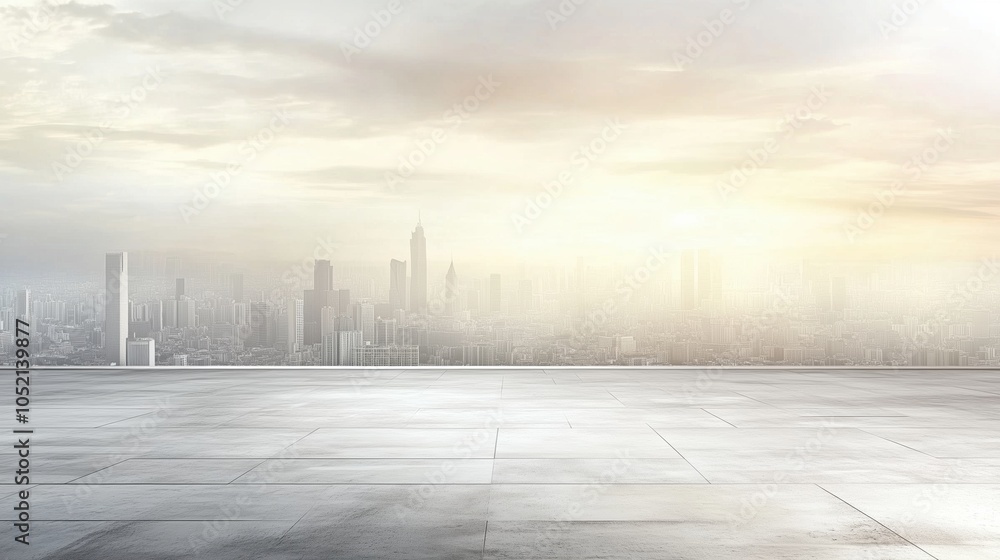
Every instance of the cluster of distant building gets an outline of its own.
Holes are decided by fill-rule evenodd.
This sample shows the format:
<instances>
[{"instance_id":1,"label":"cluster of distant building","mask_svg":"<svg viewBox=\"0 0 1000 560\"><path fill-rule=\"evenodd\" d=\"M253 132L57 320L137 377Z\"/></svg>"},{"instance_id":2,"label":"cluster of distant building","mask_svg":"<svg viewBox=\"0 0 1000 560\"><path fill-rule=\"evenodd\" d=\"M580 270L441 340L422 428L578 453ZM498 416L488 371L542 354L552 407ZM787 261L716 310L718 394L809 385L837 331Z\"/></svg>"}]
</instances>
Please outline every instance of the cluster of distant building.
<instances>
[{"instance_id":1,"label":"cluster of distant building","mask_svg":"<svg viewBox=\"0 0 1000 560\"><path fill-rule=\"evenodd\" d=\"M15 318L31 321L38 335L33 338L35 363L56 365L203 366L229 365L391 367L444 366L737 365L1000 366L1000 289L989 283L946 304L923 297L928 290L947 293L948 279L886 266L850 278L846 271L800 263L766 266L760 274L730 272L711 251L681 251L655 276L603 267L582 259L576 268L506 277L494 273L460 282L454 261L433 285L428 277L427 240L420 221L410 237L410 261L391 259L385 283L385 268L335 276L331 260L315 260L303 281L291 288L271 275L248 298L243 272L183 278L152 276L140 261L138 278L131 276L128 253L107 253L102 287L67 302L48 293L33 299L30 288L0 291L0 364L10 360Z\"/></svg>"}]
</instances>

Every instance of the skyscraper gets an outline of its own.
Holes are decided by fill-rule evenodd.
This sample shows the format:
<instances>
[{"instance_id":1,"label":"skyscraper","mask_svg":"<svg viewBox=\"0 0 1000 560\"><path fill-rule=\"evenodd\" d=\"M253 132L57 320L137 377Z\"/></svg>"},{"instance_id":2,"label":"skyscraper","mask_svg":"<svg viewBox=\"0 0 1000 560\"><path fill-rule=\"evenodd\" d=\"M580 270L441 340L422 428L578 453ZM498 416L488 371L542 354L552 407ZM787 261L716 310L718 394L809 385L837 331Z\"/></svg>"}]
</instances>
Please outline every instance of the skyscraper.
<instances>
[{"instance_id":1,"label":"skyscraper","mask_svg":"<svg viewBox=\"0 0 1000 560\"><path fill-rule=\"evenodd\" d=\"M332 296L333 302L331 305L335 307L340 316L347 315L350 313L351 303L351 293L349 289L343 289L336 291L334 291Z\"/></svg>"},{"instance_id":2,"label":"skyscraper","mask_svg":"<svg viewBox=\"0 0 1000 560\"><path fill-rule=\"evenodd\" d=\"M407 265L405 261L399 261L394 259L390 263L390 280L389 299L390 311L394 312L401 309L406 310L406 291Z\"/></svg>"},{"instance_id":3,"label":"skyscraper","mask_svg":"<svg viewBox=\"0 0 1000 560\"><path fill-rule=\"evenodd\" d=\"M287 342L286 352L290 354L296 352L301 351L303 343L303 329L304 325L303 310L304 300L295 300L289 304L287 312L287 324L286 322L287 333L286 344Z\"/></svg>"},{"instance_id":4,"label":"skyscraper","mask_svg":"<svg viewBox=\"0 0 1000 560\"><path fill-rule=\"evenodd\" d=\"M355 366L354 350L363 346L362 335L361 331L341 330L335 330L324 335L322 350L322 363L326 366Z\"/></svg>"},{"instance_id":5,"label":"skyscraper","mask_svg":"<svg viewBox=\"0 0 1000 560\"><path fill-rule=\"evenodd\" d=\"M274 322L274 309L269 303L263 302L252 302L250 310L250 332L246 342L246 347L251 348L270 348L274 347L276 336Z\"/></svg>"},{"instance_id":6,"label":"skyscraper","mask_svg":"<svg viewBox=\"0 0 1000 560\"><path fill-rule=\"evenodd\" d=\"M411 248L411 260L410 311L414 313L425 314L427 307L427 267L426 240L422 223L418 217L418 223L412 235L410 244Z\"/></svg>"},{"instance_id":7,"label":"skyscraper","mask_svg":"<svg viewBox=\"0 0 1000 560\"><path fill-rule=\"evenodd\" d=\"M244 279L243 274L236 273L231 275L230 279L231 295L235 302L239 303L244 301Z\"/></svg>"},{"instance_id":8,"label":"skyscraper","mask_svg":"<svg viewBox=\"0 0 1000 560\"><path fill-rule=\"evenodd\" d=\"M192 328L197 326L197 309L195 301L186 297L183 297L176 302L177 315L176 328Z\"/></svg>"},{"instance_id":9,"label":"skyscraper","mask_svg":"<svg viewBox=\"0 0 1000 560\"><path fill-rule=\"evenodd\" d=\"M323 342L322 316L324 307L336 307L338 295L333 290L333 275L331 262L327 260L315 260L313 290L304 290L304 345L319 344Z\"/></svg>"},{"instance_id":10,"label":"skyscraper","mask_svg":"<svg viewBox=\"0 0 1000 560\"><path fill-rule=\"evenodd\" d=\"M375 344L379 346L393 346L398 344L401 340L398 336L398 322L394 319L384 319L380 318L376 320L375 330L376 328L376 337Z\"/></svg>"},{"instance_id":11,"label":"skyscraper","mask_svg":"<svg viewBox=\"0 0 1000 560\"><path fill-rule=\"evenodd\" d=\"M520 311L521 313L526 314L532 310L533 300L534 298L532 281L527 279L522 279L520 283L519 293Z\"/></svg>"},{"instance_id":12,"label":"skyscraper","mask_svg":"<svg viewBox=\"0 0 1000 560\"><path fill-rule=\"evenodd\" d=\"M502 291L501 274L492 274L490 278L489 296L490 311L493 313L500 313L502 308Z\"/></svg>"},{"instance_id":13,"label":"skyscraper","mask_svg":"<svg viewBox=\"0 0 1000 560\"><path fill-rule=\"evenodd\" d=\"M31 308L30 310L31 305L30 290L26 288L25 289L19 290L17 294L16 309L16 318L29 321L30 323Z\"/></svg>"},{"instance_id":14,"label":"skyscraper","mask_svg":"<svg viewBox=\"0 0 1000 560\"><path fill-rule=\"evenodd\" d=\"M836 276L831 278L830 285L830 310L837 313L843 313L847 306L848 294L846 277L840 276Z\"/></svg>"},{"instance_id":15,"label":"skyscraper","mask_svg":"<svg viewBox=\"0 0 1000 560\"><path fill-rule=\"evenodd\" d=\"M331 261L327 260L315 260L314 277L314 290L329 291L333 290L333 273Z\"/></svg>"},{"instance_id":16,"label":"skyscraper","mask_svg":"<svg viewBox=\"0 0 1000 560\"><path fill-rule=\"evenodd\" d=\"M110 253L106 255L106 295L104 338L105 357L108 364L123 366L127 364L127 347L126 342L128 334L128 274L127 253Z\"/></svg>"},{"instance_id":17,"label":"skyscraper","mask_svg":"<svg viewBox=\"0 0 1000 560\"><path fill-rule=\"evenodd\" d=\"M699 250L697 253L697 297L699 305L703 301L713 299L713 295L715 279L715 274L714 257L712 252L708 250Z\"/></svg>"},{"instance_id":18,"label":"skyscraper","mask_svg":"<svg viewBox=\"0 0 1000 560\"><path fill-rule=\"evenodd\" d=\"M150 328L152 332L160 332L163 328L163 305L161 301L155 301L150 303L149 304L149 318Z\"/></svg>"},{"instance_id":19,"label":"skyscraper","mask_svg":"<svg viewBox=\"0 0 1000 560\"><path fill-rule=\"evenodd\" d=\"M354 324L354 330L362 332L362 342L365 344L375 344L375 306L367 301L362 301L355 304L353 312Z\"/></svg>"},{"instance_id":20,"label":"skyscraper","mask_svg":"<svg viewBox=\"0 0 1000 560\"><path fill-rule=\"evenodd\" d=\"M176 281L175 299L182 300L186 294L185 289L185 278L177 278Z\"/></svg>"},{"instance_id":21,"label":"skyscraper","mask_svg":"<svg viewBox=\"0 0 1000 560\"><path fill-rule=\"evenodd\" d=\"M697 253L693 250L686 250L681 254L680 280L682 309L687 310L693 310L697 308L698 304L698 280Z\"/></svg>"},{"instance_id":22,"label":"skyscraper","mask_svg":"<svg viewBox=\"0 0 1000 560\"><path fill-rule=\"evenodd\" d=\"M445 282L445 311L447 315L452 316L458 311L458 279L453 260L446 275Z\"/></svg>"}]
</instances>

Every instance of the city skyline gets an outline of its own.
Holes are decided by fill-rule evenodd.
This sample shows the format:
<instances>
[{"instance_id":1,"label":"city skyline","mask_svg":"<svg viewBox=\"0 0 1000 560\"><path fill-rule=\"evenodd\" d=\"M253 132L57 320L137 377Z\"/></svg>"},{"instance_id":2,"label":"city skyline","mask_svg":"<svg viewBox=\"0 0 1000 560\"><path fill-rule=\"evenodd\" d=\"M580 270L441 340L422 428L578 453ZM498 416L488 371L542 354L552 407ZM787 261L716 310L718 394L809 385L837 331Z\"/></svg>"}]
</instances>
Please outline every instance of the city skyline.
<instances>
[{"instance_id":1,"label":"city skyline","mask_svg":"<svg viewBox=\"0 0 1000 560\"><path fill-rule=\"evenodd\" d=\"M36 355L36 360L92 365L94 360L103 365L303 365L365 367L545 365L851 365L963 367L1000 364L1000 288L1000 257L965 263L964 269L887 263L849 267L818 261L745 258L742 267L712 250L654 250L632 269L597 259L578 259L575 267L521 268L515 271L459 275L452 257L445 273L428 277L426 263L408 271L407 262L391 259L386 265L359 269L342 265L332 254L299 264L297 272L250 274L250 297L245 290L247 274L220 265L193 268L179 257L140 258L137 272L130 271L128 253L107 253L103 288L82 297L78 281L70 303L54 298L45 280L15 289L0 285L0 361L10 360L13 318L27 316L45 326L47 351ZM411 261L425 263L428 250L421 217L410 237ZM95 341L100 357L87 357L88 340Z\"/></svg>"}]
</instances>

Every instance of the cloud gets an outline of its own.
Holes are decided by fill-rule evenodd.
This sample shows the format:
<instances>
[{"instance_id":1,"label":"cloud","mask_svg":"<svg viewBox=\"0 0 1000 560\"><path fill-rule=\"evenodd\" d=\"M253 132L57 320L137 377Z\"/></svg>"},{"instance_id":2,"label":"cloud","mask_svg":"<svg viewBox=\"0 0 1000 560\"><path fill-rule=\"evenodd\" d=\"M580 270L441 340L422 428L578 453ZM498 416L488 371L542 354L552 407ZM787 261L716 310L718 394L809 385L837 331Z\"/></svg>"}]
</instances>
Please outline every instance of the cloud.
<instances>
[{"instance_id":1,"label":"cloud","mask_svg":"<svg viewBox=\"0 0 1000 560\"><path fill-rule=\"evenodd\" d=\"M408 2L361 52L348 59L343 50L385 5L377 0L246 2L221 18L205 1L69 3L54 11L51 25L0 57L0 194L19 210L11 227L28 227L30 211L66 217L57 230L79 250L125 236L138 247L160 248L207 237L234 252L257 246L274 252L319 230L379 232L351 249L361 255L391 253L399 225L419 208L440 210L443 231L469 231L453 242L467 248L513 246L507 216L563 170L575 170L574 180L538 232L538 246L553 246L588 235L629 243L645 229L656 234L655 214L662 206L710 207L714 182L744 162L747 152L776 136L777 123L807 102L812 87L826 87L831 96L750 180L736 209L762 204L806 230L795 234L804 244L827 239L820 220L847 212L899 175L903 166L940 128L953 128L961 140L952 153L908 191L914 200L898 206L900 217L983 223L997 205L1000 73L995 69L996 38L976 22L995 12L989 3L927 5L898 33L886 38L879 23L892 15L893 0L863 0L780 2L741 0L587 2L553 29L547 12L559 9L557 0ZM209 174L224 169L277 109L293 115L289 127L255 157L202 221L179 230L176 209ZM117 110L152 67L163 73L163 83L114 122L103 143L62 183L52 181L51 164ZM385 189L385 173L437 128L448 134L415 175L394 193ZM612 117L629 126L621 141L579 170L572 159ZM502 85L456 126L447 121L448 110L473 95L482 76L492 76ZM6 5L0 32L19 34L31 9ZM637 204L646 221L601 214L614 204ZM983 243L969 227L951 230L968 243ZM287 228L259 227L268 211ZM674 55L696 53L690 65L678 70ZM8 196L42 184L45 194ZM732 11L732 23L718 26L725 9ZM338 205L338 221L330 227L331 205Z\"/></svg>"}]
</instances>

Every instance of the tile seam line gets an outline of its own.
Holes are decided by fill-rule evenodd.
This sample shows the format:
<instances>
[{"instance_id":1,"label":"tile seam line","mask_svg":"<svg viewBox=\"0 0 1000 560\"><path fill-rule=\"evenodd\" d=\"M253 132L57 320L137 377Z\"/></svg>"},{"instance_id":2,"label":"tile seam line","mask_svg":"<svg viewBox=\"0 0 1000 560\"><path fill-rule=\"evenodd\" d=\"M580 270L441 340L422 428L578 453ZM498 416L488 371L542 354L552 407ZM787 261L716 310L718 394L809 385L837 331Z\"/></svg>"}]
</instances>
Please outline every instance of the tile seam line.
<instances>
[{"instance_id":1,"label":"tile seam line","mask_svg":"<svg viewBox=\"0 0 1000 560\"><path fill-rule=\"evenodd\" d=\"M671 444L666 439L666 438L655 429L647 423L647 426L663 440L676 453L690 465L708 484L712 484L702 472L696 467L682 454Z\"/></svg>"},{"instance_id":2,"label":"tile seam line","mask_svg":"<svg viewBox=\"0 0 1000 560\"><path fill-rule=\"evenodd\" d=\"M885 529L899 538L935 560L939 560L939 559L922 548L888 527L868 514L848 502L824 487L820 484L816 484L816 486L859 513Z\"/></svg>"}]
</instances>

